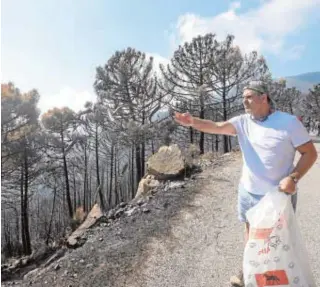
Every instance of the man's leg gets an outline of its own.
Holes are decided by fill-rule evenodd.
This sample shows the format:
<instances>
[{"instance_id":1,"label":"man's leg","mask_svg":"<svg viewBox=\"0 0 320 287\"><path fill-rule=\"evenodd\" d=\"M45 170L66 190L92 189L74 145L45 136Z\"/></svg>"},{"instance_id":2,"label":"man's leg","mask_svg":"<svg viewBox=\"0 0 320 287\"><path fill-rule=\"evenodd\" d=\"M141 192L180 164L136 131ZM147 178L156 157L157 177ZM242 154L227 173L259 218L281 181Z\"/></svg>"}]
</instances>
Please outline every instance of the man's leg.
<instances>
[{"instance_id":1,"label":"man's leg","mask_svg":"<svg viewBox=\"0 0 320 287\"><path fill-rule=\"evenodd\" d=\"M236 276L232 276L230 280L232 285L233 286L237 286L241 287L245 285L244 284L243 272L242 268L241 268ZM244 229L244 249L248 241L249 237L249 232L250 226L248 222L245 222Z\"/></svg>"},{"instance_id":2,"label":"man's leg","mask_svg":"<svg viewBox=\"0 0 320 287\"><path fill-rule=\"evenodd\" d=\"M250 195L247 191L240 187L238 193L238 217L239 221L244 223L244 248L249 238L249 223L247 222L246 215L245 215L248 209L249 210L252 206L252 200ZM244 285L242 266L239 269L238 274L233 276L230 278L230 282L232 286L243 287Z\"/></svg>"},{"instance_id":3,"label":"man's leg","mask_svg":"<svg viewBox=\"0 0 320 287\"><path fill-rule=\"evenodd\" d=\"M250 226L248 222L246 222L245 225L245 242L244 240L245 245L246 245L249 238L249 236Z\"/></svg>"},{"instance_id":4,"label":"man's leg","mask_svg":"<svg viewBox=\"0 0 320 287\"><path fill-rule=\"evenodd\" d=\"M250 226L248 222L247 223L246 213L249 209L255 206L263 197L263 195L257 195L250 193L244 189L240 187L238 193L238 217L240 221L240 222L244 222L244 247L248 241L249 237ZM230 279L230 283L234 286L242 287L244 286L243 273L242 267L241 269L236 276L232 276Z\"/></svg>"},{"instance_id":5,"label":"man's leg","mask_svg":"<svg viewBox=\"0 0 320 287\"><path fill-rule=\"evenodd\" d=\"M244 287L243 271L242 268L238 271L238 274L233 276L230 278L230 282L232 286L243 287ZM249 230L250 226L248 222L245 222L244 229L244 247L245 247L249 238Z\"/></svg>"}]
</instances>

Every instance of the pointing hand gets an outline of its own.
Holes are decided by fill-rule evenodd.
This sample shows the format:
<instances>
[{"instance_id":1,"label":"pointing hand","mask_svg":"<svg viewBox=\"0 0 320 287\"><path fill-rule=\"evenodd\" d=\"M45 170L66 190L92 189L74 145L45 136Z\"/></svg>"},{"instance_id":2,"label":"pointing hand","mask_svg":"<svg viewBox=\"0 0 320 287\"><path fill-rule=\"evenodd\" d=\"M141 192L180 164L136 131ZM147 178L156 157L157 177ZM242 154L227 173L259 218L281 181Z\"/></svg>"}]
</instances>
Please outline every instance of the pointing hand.
<instances>
[{"instance_id":1,"label":"pointing hand","mask_svg":"<svg viewBox=\"0 0 320 287\"><path fill-rule=\"evenodd\" d=\"M176 122L184 126L189 127L193 125L193 118L188 112L186 113L181 113L175 112L174 119Z\"/></svg>"}]
</instances>

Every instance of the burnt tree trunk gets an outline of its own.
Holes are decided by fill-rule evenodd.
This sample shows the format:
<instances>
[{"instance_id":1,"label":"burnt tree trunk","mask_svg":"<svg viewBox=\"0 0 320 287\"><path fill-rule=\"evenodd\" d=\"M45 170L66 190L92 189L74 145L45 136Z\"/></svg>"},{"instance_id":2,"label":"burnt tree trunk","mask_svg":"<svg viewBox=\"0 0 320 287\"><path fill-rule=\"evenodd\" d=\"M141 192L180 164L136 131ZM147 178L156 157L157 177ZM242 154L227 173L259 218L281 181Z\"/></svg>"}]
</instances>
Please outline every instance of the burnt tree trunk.
<instances>
[{"instance_id":1,"label":"burnt tree trunk","mask_svg":"<svg viewBox=\"0 0 320 287\"><path fill-rule=\"evenodd\" d=\"M69 177L67 163L65 148L64 143L64 138L62 130L61 132L62 151L63 161L63 167L65 179L66 189L66 197L68 208L69 217L72 218L73 216L73 210L71 198L70 192Z\"/></svg>"},{"instance_id":2,"label":"burnt tree trunk","mask_svg":"<svg viewBox=\"0 0 320 287\"><path fill-rule=\"evenodd\" d=\"M29 177L28 162L28 158L27 151L25 148L24 153L24 158L23 167L24 171L22 173L21 180L22 178L21 189L22 201L21 206L22 228L23 250L25 255L30 255L32 251L31 248L31 244L29 227L28 208L28 189Z\"/></svg>"},{"instance_id":3,"label":"burnt tree trunk","mask_svg":"<svg viewBox=\"0 0 320 287\"><path fill-rule=\"evenodd\" d=\"M111 206L112 206L112 199L113 183L113 173L114 157L114 146L112 143L111 150L111 154L110 171L109 185L108 200L108 205Z\"/></svg>"},{"instance_id":4,"label":"burnt tree trunk","mask_svg":"<svg viewBox=\"0 0 320 287\"><path fill-rule=\"evenodd\" d=\"M49 243L49 241L51 237L52 224L54 216L54 211L55 207L56 197L57 192L56 185L54 187L54 194L52 207L51 214L50 218L49 225L46 237L46 245L50 244Z\"/></svg>"},{"instance_id":5,"label":"burnt tree trunk","mask_svg":"<svg viewBox=\"0 0 320 287\"><path fill-rule=\"evenodd\" d=\"M142 177L141 162L141 149L139 144L137 144L136 147L136 180L137 184L139 183Z\"/></svg>"}]
</instances>

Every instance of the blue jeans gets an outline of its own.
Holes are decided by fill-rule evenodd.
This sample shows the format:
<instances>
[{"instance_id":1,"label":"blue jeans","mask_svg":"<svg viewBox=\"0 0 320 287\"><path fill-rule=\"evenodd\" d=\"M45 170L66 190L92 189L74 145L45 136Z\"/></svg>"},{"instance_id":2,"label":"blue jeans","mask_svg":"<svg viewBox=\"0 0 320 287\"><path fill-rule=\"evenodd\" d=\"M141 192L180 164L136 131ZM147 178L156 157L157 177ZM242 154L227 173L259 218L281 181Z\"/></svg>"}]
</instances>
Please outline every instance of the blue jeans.
<instances>
[{"instance_id":1,"label":"blue jeans","mask_svg":"<svg viewBox=\"0 0 320 287\"><path fill-rule=\"evenodd\" d=\"M246 190L240 185L238 191L238 219L242 222L247 222L246 216L246 212L251 208L258 204L260 200L265 196L263 195L258 195L251 193ZM296 211L297 201L297 193L295 193L295 194L291 196L291 199L294 211Z\"/></svg>"}]
</instances>

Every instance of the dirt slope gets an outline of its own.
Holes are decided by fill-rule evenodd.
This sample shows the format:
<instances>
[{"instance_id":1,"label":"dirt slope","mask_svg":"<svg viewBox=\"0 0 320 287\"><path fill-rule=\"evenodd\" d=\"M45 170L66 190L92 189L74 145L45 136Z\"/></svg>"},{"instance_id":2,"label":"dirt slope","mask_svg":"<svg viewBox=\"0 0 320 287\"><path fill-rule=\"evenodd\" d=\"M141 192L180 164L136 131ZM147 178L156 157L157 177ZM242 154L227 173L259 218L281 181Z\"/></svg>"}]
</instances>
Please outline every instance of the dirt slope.
<instances>
[{"instance_id":1,"label":"dirt slope","mask_svg":"<svg viewBox=\"0 0 320 287\"><path fill-rule=\"evenodd\" d=\"M54 263L41 275L22 281L16 281L15 286L109 286L117 287L124 286L140 287L191 286L197 287L204 286L212 287L228 286L229 277L241 266L243 247L243 226L238 222L236 209L237 195L237 186L241 169L241 157L239 153L232 153L221 158L212 166L206 168L193 179L186 180L184 186L157 193L149 202L147 206L151 211L147 213L143 212L117 221L110 227L103 225L92 230L89 241L83 246L75 250L71 250L65 257ZM305 239L313 271L317 281L317 286L320 286L320 244L319 240L320 230L319 220L320 192L320 159L301 181L297 214L303 235ZM320 143L316 146L320 154Z\"/></svg>"}]
</instances>

